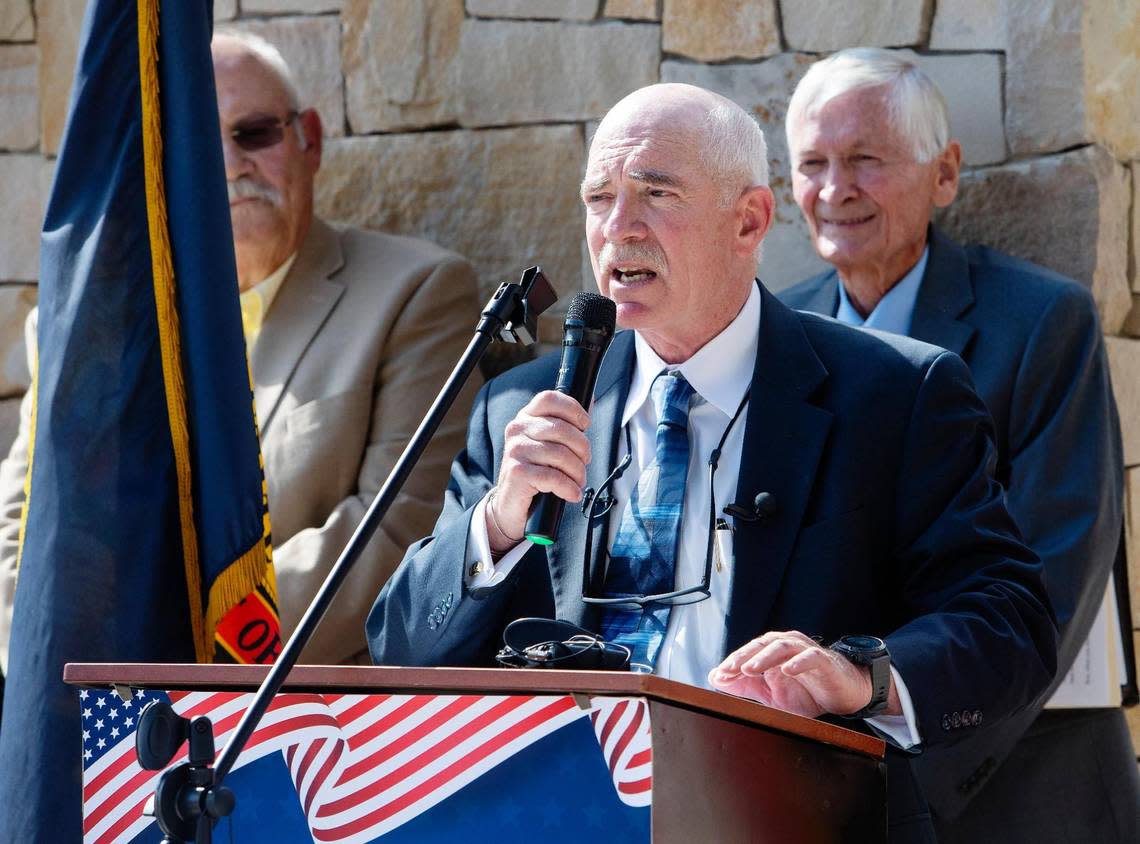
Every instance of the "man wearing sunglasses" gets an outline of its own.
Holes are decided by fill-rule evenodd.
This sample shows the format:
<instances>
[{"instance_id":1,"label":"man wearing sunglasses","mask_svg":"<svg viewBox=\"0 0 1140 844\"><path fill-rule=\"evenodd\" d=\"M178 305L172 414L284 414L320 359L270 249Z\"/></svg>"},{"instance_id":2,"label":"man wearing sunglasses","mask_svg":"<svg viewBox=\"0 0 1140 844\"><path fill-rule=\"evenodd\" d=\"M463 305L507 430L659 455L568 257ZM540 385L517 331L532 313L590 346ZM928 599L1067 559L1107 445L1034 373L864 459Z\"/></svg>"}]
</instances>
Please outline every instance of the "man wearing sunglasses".
<instances>
[{"instance_id":1,"label":"man wearing sunglasses","mask_svg":"<svg viewBox=\"0 0 1140 844\"><path fill-rule=\"evenodd\" d=\"M292 631L464 348L480 308L475 273L465 260L425 241L331 225L313 215L313 186L322 153L321 121L316 110L301 105L288 68L277 50L255 36L225 31L215 36L212 46L238 278L266 470L283 634ZM302 658L315 663L364 662L367 658L360 631L372 597L394 569L408 544L428 529L438 513L439 492L451 457L463 439L463 420L475 392L475 384L459 399L324 619Z\"/></svg>"},{"instance_id":2,"label":"man wearing sunglasses","mask_svg":"<svg viewBox=\"0 0 1140 844\"><path fill-rule=\"evenodd\" d=\"M274 546L273 557L284 636L292 631L466 345L480 308L475 274L466 260L424 241L332 225L313 215L313 188L323 149L319 113L300 104L293 78L279 51L264 40L246 33L219 32L211 43L241 304L263 452ZM456 403L319 628L301 659L313 663L366 662L368 653L361 632L372 599L412 541L429 530L439 510L439 495L451 457L463 442L463 418L475 393L475 384ZM26 459L27 412L21 433L0 473L0 571L14 568ZM12 578L0 576L0 655L6 665Z\"/></svg>"},{"instance_id":3,"label":"man wearing sunglasses","mask_svg":"<svg viewBox=\"0 0 1140 844\"><path fill-rule=\"evenodd\" d=\"M657 85L634 92L608 112L593 140L582 188L587 241L600 293L614 300L621 326L602 363L590 412L551 387L560 359L551 356L494 378L479 395L434 534L414 546L378 598L368 621L369 646L377 664L489 665L507 623L521 616L558 617L596 631L631 650L635 667L689 683L714 687L810 717L838 716L868 723L908 750L951 741L1023 707L1048 684L1055 667L1055 626L1035 556L1021 543L994 478L992 425L959 357L905 338L880 337L786 308L755 280L757 253L774 214L763 133L742 109L722 97L688 85ZM932 826L903 752L888 759L888 816L892 841L932 841ZM557 541L549 546L523 539L528 510L539 492L569 501Z\"/></svg>"}]
</instances>

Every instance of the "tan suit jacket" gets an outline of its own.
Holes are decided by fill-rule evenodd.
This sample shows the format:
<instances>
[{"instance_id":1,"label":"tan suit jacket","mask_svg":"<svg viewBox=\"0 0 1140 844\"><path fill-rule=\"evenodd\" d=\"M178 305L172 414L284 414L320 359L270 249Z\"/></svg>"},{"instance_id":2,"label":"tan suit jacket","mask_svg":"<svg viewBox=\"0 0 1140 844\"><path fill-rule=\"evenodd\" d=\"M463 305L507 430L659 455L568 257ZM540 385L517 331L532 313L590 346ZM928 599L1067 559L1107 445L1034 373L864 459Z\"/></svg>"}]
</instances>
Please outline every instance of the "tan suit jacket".
<instances>
[{"instance_id":1,"label":"tan suit jacket","mask_svg":"<svg viewBox=\"0 0 1140 844\"><path fill-rule=\"evenodd\" d=\"M432 244L415 239L332 226L315 218L295 261L266 316L250 360L266 471L283 636L290 635L471 337L480 311L476 276L467 261ZM368 662L363 623L375 598L411 543L430 532L439 511L451 460L463 446L467 416L477 385L474 377L438 432L324 618L300 661L314 663ZM5 668L26 457L28 400L24 403L19 434L0 470L0 650Z\"/></svg>"}]
</instances>

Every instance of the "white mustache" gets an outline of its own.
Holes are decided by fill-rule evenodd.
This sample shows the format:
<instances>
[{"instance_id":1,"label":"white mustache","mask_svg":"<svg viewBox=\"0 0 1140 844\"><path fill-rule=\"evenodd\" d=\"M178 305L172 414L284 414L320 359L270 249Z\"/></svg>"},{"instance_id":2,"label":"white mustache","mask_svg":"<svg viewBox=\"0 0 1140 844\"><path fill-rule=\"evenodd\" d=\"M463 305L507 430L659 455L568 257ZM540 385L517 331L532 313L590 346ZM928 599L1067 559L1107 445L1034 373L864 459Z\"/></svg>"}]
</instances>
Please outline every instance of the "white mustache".
<instances>
[{"instance_id":1,"label":"white mustache","mask_svg":"<svg viewBox=\"0 0 1140 844\"><path fill-rule=\"evenodd\" d=\"M662 273L665 262L664 254L656 244L638 242L619 244L606 242L600 251L598 257L598 262L603 273L608 275L616 267L634 265L644 268L658 274Z\"/></svg>"},{"instance_id":2,"label":"white mustache","mask_svg":"<svg viewBox=\"0 0 1140 844\"><path fill-rule=\"evenodd\" d=\"M280 192L268 186L263 185L256 182L248 176L242 176L235 180L227 182L228 199L231 203L236 199L262 199L278 208L282 203L282 198Z\"/></svg>"}]
</instances>

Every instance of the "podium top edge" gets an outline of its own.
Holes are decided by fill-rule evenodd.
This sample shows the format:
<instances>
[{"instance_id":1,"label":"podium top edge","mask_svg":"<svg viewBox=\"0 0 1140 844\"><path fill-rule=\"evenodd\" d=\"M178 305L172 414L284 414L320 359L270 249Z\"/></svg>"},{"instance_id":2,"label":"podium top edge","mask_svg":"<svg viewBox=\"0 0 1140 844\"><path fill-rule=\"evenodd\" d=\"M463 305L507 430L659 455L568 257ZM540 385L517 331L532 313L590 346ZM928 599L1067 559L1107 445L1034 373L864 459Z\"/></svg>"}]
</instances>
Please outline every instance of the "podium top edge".
<instances>
[{"instance_id":1,"label":"podium top edge","mask_svg":"<svg viewBox=\"0 0 1140 844\"><path fill-rule=\"evenodd\" d=\"M886 742L876 737L772 708L747 700L644 673L601 671L542 670L495 668L434 668L375 666L333 666L297 665L290 672L281 691L354 693L399 692L405 693L564 694L619 695L646 698L776 730L880 759L885 756ZM117 663L67 663L62 678L68 685L105 688L120 685L143 689L182 690L254 691L268 674L269 666L245 665Z\"/></svg>"}]
</instances>

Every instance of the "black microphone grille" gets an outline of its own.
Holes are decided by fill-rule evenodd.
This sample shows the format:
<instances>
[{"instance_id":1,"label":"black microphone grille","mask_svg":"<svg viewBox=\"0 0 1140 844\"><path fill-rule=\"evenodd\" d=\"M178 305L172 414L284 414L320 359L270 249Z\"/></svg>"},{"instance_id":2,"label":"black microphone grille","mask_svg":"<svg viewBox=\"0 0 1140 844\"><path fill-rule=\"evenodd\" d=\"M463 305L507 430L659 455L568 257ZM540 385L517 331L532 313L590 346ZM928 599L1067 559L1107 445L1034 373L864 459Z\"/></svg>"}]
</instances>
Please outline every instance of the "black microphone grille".
<instances>
[{"instance_id":1,"label":"black microphone grille","mask_svg":"<svg viewBox=\"0 0 1140 844\"><path fill-rule=\"evenodd\" d=\"M574 296L569 304L566 316L566 321L575 320L579 321L590 330L601 331L612 334L614 330L616 321L616 306L613 300L596 293L580 292Z\"/></svg>"}]
</instances>

